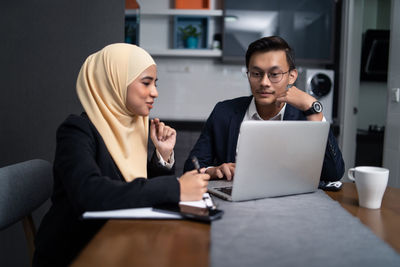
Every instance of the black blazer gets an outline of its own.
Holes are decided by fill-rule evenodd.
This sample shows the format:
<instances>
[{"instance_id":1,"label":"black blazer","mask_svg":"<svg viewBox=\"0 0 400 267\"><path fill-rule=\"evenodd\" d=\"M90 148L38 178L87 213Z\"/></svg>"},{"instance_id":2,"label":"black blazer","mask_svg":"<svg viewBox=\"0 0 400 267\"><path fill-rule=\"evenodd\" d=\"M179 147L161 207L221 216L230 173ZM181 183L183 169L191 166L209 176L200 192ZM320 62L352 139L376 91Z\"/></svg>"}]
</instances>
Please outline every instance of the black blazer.
<instances>
[{"instance_id":1,"label":"black blazer","mask_svg":"<svg viewBox=\"0 0 400 267\"><path fill-rule=\"evenodd\" d=\"M198 158L201 167L213 166L217 166L224 163L235 162L237 141L241 124L252 99L252 95L247 97L241 97L217 103L206 122L201 134L184 165L184 171L188 171L194 168L191 158L194 154ZM342 178L344 171L344 164L341 153L334 136L330 129L327 143L321 176L321 180L332 181L336 181ZM284 120L307 120L305 116L302 112L291 105L287 104L285 109Z\"/></svg>"},{"instance_id":2,"label":"black blazer","mask_svg":"<svg viewBox=\"0 0 400 267\"><path fill-rule=\"evenodd\" d=\"M64 266L68 265L106 221L104 220L80 220L82 212L151 206L162 203L179 203L180 193L179 183L174 175L174 168L170 170L158 164L154 153L148 165L148 176L171 175L152 179L138 178L128 183L124 179L109 153L101 136L85 113L80 116L71 115L62 123L57 132L57 145L54 163L54 191L52 197L52 206L42 221L35 242L36 248L33 262L33 266Z\"/></svg>"}]
</instances>

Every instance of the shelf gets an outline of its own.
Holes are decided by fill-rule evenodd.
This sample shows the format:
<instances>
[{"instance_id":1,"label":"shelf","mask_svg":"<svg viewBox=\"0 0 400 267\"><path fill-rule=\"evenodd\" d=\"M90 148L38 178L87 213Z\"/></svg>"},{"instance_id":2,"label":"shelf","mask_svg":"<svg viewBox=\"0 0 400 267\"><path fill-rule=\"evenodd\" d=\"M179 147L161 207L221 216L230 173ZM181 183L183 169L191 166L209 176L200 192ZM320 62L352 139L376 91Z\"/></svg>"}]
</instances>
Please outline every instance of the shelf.
<instances>
[{"instance_id":1,"label":"shelf","mask_svg":"<svg viewBox=\"0 0 400 267\"><path fill-rule=\"evenodd\" d=\"M211 49L215 46L213 42L216 34L221 34L222 30L222 20L224 13L220 0L209 0L210 9L179 9L171 8L174 1L166 0L147 0L142 3L139 9L125 9L125 15L126 19L137 16L140 23L139 38L139 45L144 48L153 56L164 57L168 57L215 58L222 57L222 51L219 49ZM198 40L198 44L197 48L186 48L182 41L181 32L178 31L179 27L185 27L192 24L201 32Z\"/></svg>"},{"instance_id":2,"label":"shelf","mask_svg":"<svg viewBox=\"0 0 400 267\"><path fill-rule=\"evenodd\" d=\"M223 10L214 10L192 9L171 9L149 10L144 10L142 9L139 11L140 15L149 16L171 16L178 15L199 16L222 16L223 14ZM136 15L137 13L137 9L128 9L124 11L126 16Z\"/></svg>"},{"instance_id":3,"label":"shelf","mask_svg":"<svg viewBox=\"0 0 400 267\"><path fill-rule=\"evenodd\" d=\"M140 15L140 9L125 9L125 17L136 16Z\"/></svg>"},{"instance_id":4,"label":"shelf","mask_svg":"<svg viewBox=\"0 0 400 267\"><path fill-rule=\"evenodd\" d=\"M147 51L153 56L173 56L194 57L221 57L222 55L222 51L218 49L164 49L166 50L158 49L151 49Z\"/></svg>"}]
</instances>

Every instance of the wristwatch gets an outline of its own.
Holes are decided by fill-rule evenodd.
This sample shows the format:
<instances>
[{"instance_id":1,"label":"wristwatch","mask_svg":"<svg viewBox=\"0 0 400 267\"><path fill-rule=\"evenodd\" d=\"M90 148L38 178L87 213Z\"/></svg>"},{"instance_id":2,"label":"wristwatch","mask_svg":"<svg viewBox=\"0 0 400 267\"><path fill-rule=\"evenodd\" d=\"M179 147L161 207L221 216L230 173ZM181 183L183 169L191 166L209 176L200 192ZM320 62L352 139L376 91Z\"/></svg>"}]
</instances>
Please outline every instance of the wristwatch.
<instances>
[{"instance_id":1,"label":"wristwatch","mask_svg":"<svg viewBox=\"0 0 400 267\"><path fill-rule=\"evenodd\" d=\"M303 112L304 115L307 116L314 114L316 114L322 112L323 108L322 104L318 101L314 101L316 102L313 102L311 108Z\"/></svg>"}]
</instances>

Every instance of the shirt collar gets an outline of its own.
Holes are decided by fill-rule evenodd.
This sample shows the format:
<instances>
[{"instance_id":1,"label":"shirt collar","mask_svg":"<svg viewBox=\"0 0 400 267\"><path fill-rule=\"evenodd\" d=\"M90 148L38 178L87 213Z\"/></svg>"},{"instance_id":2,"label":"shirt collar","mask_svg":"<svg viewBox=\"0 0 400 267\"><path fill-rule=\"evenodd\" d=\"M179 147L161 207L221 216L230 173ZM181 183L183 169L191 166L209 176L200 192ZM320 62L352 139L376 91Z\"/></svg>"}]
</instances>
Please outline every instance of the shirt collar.
<instances>
[{"instance_id":1,"label":"shirt collar","mask_svg":"<svg viewBox=\"0 0 400 267\"><path fill-rule=\"evenodd\" d=\"M246 113L246 120L263 120L259 114L258 114L255 103L255 98L253 97L249 106ZM270 119L268 120L283 120L285 110L286 106L286 103L284 103L284 105L277 115L273 117Z\"/></svg>"}]
</instances>

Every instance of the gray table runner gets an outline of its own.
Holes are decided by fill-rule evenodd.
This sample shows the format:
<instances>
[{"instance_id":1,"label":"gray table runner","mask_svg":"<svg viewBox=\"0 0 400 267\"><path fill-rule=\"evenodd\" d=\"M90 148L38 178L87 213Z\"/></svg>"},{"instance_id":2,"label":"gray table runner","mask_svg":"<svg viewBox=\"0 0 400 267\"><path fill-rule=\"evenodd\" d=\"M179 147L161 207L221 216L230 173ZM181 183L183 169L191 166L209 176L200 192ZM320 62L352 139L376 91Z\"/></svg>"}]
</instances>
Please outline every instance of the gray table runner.
<instances>
[{"instance_id":1,"label":"gray table runner","mask_svg":"<svg viewBox=\"0 0 400 267\"><path fill-rule=\"evenodd\" d=\"M225 211L223 218L211 224L211 267L238 266L333 266L339 267L350 266L400 266L400 256L388 245L376 236L355 217L342 208L339 203L333 200L320 190L314 193L233 203L214 198L219 208Z\"/></svg>"}]
</instances>

